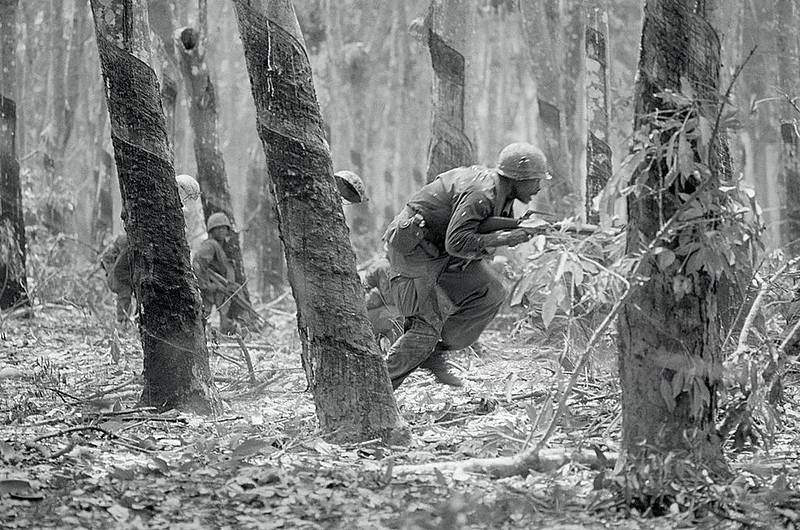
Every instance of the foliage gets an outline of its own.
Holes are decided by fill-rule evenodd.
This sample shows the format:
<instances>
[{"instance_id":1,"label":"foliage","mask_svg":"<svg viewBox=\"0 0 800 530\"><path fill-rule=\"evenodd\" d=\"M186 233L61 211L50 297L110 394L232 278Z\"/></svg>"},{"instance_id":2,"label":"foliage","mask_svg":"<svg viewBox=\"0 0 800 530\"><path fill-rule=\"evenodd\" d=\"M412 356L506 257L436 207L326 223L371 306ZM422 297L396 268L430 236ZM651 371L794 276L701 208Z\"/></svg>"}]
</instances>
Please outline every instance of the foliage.
<instances>
[{"instance_id":1,"label":"foliage","mask_svg":"<svg viewBox=\"0 0 800 530\"><path fill-rule=\"evenodd\" d=\"M716 471L708 468L698 461L671 453L666 456L654 452L647 454L643 461L634 463L619 461L615 469L603 471L595 477L594 486L597 491L609 491L624 499L630 515L636 516L659 517L668 516L677 527L696 525L703 521L715 521L712 526L720 525L716 518L733 521L745 528L769 528L784 527L789 522L796 523L799 515L789 508L796 502L796 495L792 490L785 473L778 473L766 480L750 470L743 470L734 480L726 480Z\"/></svg>"},{"instance_id":2,"label":"foliage","mask_svg":"<svg viewBox=\"0 0 800 530\"><path fill-rule=\"evenodd\" d=\"M523 269L512 290L511 305L524 305L533 322L541 322L545 328L549 328L555 319L573 318L589 329L596 325L611 305L622 295L628 283L622 271L631 264L622 257L623 246L622 235L615 235L605 232L596 232L588 236L578 236L563 229L536 237L532 242L533 253L528 256L528 262Z\"/></svg>"},{"instance_id":3,"label":"foliage","mask_svg":"<svg viewBox=\"0 0 800 530\"><path fill-rule=\"evenodd\" d=\"M39 225L27 228L27 265L29 280L29 296L39 302L69 303L86 309L95 310L110 293L103 280L104 273L95 259L98 251L85 245L74 237L61 233L54 234L44 227Z\"/></svg>"}]
</instances>

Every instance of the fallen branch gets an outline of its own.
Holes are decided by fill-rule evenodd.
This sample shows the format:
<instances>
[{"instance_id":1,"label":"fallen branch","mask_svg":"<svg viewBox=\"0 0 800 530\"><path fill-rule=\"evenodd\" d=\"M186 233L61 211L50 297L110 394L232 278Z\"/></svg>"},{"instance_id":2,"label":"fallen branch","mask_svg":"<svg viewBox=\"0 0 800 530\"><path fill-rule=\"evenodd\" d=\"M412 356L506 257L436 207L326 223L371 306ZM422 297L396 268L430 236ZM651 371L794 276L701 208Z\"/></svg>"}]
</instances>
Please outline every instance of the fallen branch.
<instances>
[{"instance_id":1,"label":"fallen branch","mask_svg":"<svg viewBox=\"0 0 800 530\"><path fill-rule=\"evenodd\" d=\"M253 365L250 354L242 337L237 334L236 340L242 352L247 365L250 382L251 386L255 387L257 384L257 380L254 373Z\"/></svg>"},{"instance_id":2,"label":"fallen branch","mask_svg":"<svg viewBox=\"0 0 800 530\"><path fill-rule=\"evenodd\" d=\"M80 399L77 403L84 403L104 396L108 394L124 388L132 383L136 381L136 376L134 376L120 384L115 386L108 389L101 390L89 396Z\"/></svg>"},{"instance_id":3,"label":"fallen branch","mask_svg":"<svg viewBox=\"0 0 800 530\"><path fill-rule=\"evenodd\" d=\"M437 462L425 464L393 466L393 472L399 474L423 474L448 471L463 473L479 473L488 475L495 478L500 478L521 475L526 475L531 471L545 473L557 469L567 463L575 463L588 466L594 469L600 469L607 466L613 466L616 460L616 455L604 455L606 461L602 461L594 451L587 449L572 450L561 448L555 449L543 449L537 452L527 451L510 457L488 458L479 458L453 462Z\"/></svg>"},{"instance_id":4,"label":"fallen branch","mask_svg":"<svg viewBox=\"0 0 800 530\"><path fill-rule=\"evenodd\" d=\"M63 436L78 432L87 431L94 431L99 432L107 436L112 443L118 444L133 450L148 453L152 451L137 446L125 440L121 437L101 427L95 426L78 426L49 434L41 435L31 440L25 442L25 446L37 450L47 458L53 458L57 455L65 454L63 449L53 454L48 453L41 445L40 442L46 439ZM71 438L70 445L74 446L75 442Z\"/></svg>"}]
</instances>

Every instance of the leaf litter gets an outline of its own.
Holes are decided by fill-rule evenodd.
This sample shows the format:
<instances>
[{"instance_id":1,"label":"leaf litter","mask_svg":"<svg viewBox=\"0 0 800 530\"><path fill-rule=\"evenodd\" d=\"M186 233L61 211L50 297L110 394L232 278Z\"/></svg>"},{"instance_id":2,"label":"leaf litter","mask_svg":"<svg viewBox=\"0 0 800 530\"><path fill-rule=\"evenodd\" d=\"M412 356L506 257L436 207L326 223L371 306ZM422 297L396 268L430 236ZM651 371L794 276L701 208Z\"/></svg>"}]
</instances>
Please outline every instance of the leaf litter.
<instances>
[{"instance_id":1,"label":"leaf litter","mask_svg":"<svg viewBox=\"0 0 800 530\"><path fill-rule=\"evenodd\" d=\"M331 444L319 437L312 398L306 387L291 308L278 316L268 334L247 337L246 346L254 368L250 374L239 344L212 336L209 361L226 407L221 416L209 418L172 411L160 414L137 404L141 381L141 349L136 331L117 332L98 322L96 314L68 305L49 304L37 307L33 319L7 319L0 324L0 522L2 528L423 528L612 528L741 527L742 521L728 518L694 519L681 512L652 520L620 507L604 489L597 489L597 470L568 459L550 471L500 479L464 472L396 473L397 466L514 455L540 438L550 422L569 367L560 344L518 325L513 334L498 327L484 334L481 353L469 349L451 354L450 361L468 381L460 390L435 384L428 373L413 373L396 393L399 408L414 437L409 447L386 447L375 441L343 446ZM757 449L728 455L737 472L739 500L755 509L772 505L771 518L761 522L798 523L800 515L795 499L800 411L793 385L787 384L786 412L780 436L769 453ZM620 394L611 347L596 354L568 401L568 409L549 447L593 448L599 456L619 451L621 413Z\"/></svg>"}]
</instances>

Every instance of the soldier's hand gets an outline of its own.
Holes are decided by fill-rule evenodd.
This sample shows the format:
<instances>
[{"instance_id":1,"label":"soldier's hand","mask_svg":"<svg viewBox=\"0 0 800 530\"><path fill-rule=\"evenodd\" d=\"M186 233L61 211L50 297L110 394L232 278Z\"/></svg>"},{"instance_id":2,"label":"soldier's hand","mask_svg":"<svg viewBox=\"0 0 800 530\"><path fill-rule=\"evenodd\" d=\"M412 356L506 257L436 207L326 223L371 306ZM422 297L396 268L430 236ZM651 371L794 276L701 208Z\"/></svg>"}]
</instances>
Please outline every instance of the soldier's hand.
<instances>
[{"instance_id":1,"label":"soldier's hand","mask_svg":"<svg viewBox=\"0 0 800 530\"><path fill-rule=\"evenodd\" d=\"M532 235L529 231L520 228L516 228L509 231L504 234L504 237L506 246L513 247L526 242L531 239Z\"/></svg>"}]
</instances>

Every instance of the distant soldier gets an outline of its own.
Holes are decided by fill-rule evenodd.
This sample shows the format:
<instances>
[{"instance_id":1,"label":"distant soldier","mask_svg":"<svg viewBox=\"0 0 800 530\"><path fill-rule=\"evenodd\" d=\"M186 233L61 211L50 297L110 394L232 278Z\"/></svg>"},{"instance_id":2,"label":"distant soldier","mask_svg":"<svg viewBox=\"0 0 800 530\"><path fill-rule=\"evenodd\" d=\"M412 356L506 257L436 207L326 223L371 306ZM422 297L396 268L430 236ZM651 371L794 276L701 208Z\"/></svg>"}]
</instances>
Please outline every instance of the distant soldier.
<instances>
[{"instance_id":1,"label":"distant soldier","mask_svg":"<svg viewBox=\"0 0 800 530\"><path fill-rule=\"evenodd\" d=\"M181 174L176 176L185 224L185 230L186 238L190 248L191 256L195 255L206 236L206 229L204 219L203 209L201 201L201 191L197 180L193 177L187 174Z\"/></svg>"},{"instance_id":2,"label":"distant soldier","mask_svg":"<svg viewBox=\"0 0 800 530\"><path fill-rule=\"evenodd\" d=\"M208 238L202 242L194 257L193 264L194 271L197 277L204 305L204 315L207 319L211 312L213 307L217 307L220 317L220 333L227 334L234 333L236 329L233 321L229 316L231 300L241 288L235 281L235 274L233 264L224 251L222 245L232 235L231 224L227 216L220 211L211 215L207 220Z\"/></svg>"},{"instance_id":3,"label":"distant soldier","mask_svg":"<svg viewBox=\"0 0 800 530\"><path fill-rule=\"evenodd\" d=\"M129 256L127 235L122 233L102 252L99 258L100 263L105 272L107 286L116 296L116 322L126 328L132 313L132 299L133 295L132 274Z\"/></svg>"}]
</instances>

